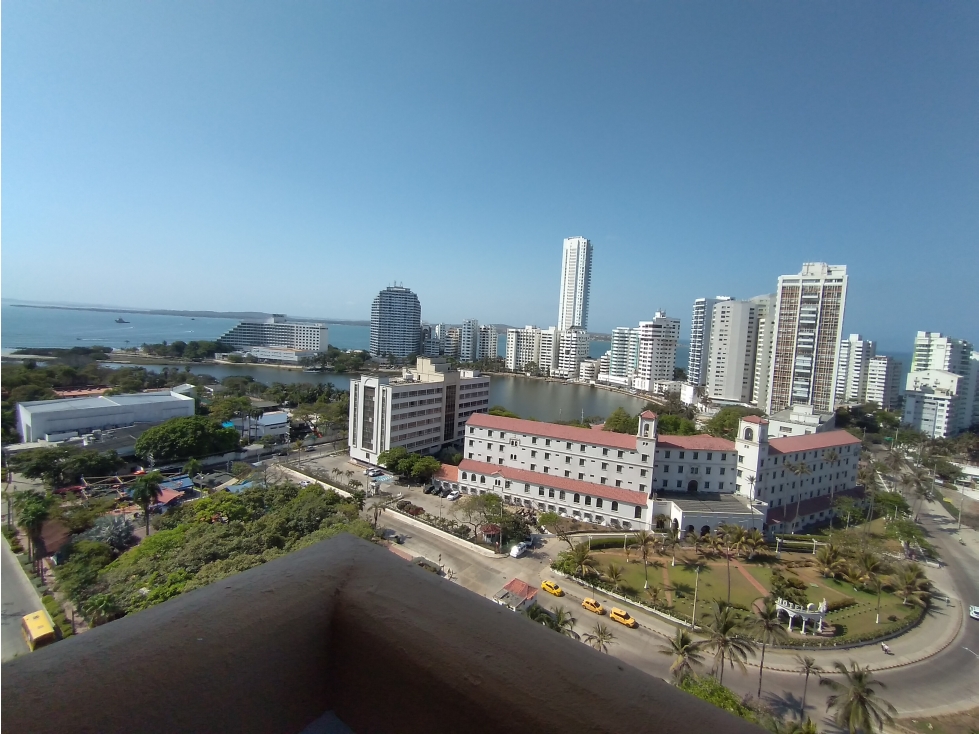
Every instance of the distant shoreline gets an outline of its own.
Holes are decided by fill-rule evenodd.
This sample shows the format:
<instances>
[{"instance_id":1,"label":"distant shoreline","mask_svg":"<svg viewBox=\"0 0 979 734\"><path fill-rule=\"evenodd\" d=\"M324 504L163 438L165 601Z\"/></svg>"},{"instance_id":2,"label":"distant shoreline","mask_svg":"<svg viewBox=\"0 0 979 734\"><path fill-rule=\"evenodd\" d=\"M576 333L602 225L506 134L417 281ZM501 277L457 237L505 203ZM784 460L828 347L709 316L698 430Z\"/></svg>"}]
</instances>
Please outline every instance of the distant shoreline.
<instances>
[{"instance_id":1,"label":"distant shoreline","mask_svg":"<svg viewBox=\"0 0 979 734\"><path fill-rule=\"evenodd\" d=\"M254 319L270 318L272 314L261 312L229 312L159 309L140 309L116 307L100 307L45 305L12 303L7 305L18 308L29 308L51 310L78 311L109 313L178 316L197 318ZM369 326L371 322L359 320L318 319L293 317L289 320L316 323L322 323L334 325Z\"/></svg>"}]
</instances>

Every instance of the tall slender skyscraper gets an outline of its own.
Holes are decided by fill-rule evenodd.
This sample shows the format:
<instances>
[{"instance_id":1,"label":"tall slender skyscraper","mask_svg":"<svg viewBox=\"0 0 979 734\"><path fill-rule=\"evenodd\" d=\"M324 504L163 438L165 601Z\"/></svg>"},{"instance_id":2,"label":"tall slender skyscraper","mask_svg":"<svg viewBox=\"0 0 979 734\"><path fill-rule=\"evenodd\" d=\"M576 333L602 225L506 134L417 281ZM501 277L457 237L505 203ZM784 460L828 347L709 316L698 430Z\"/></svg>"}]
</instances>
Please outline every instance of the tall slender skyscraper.
<instances>
[{"instance_id":1,"label":"tall slender skyscraper","mask_svg":"<svg viewBox=\"0 0 979 734\"><path fill-rule=\"evenodd\" d=\"M690 345L688 360L687 383L697 386L706 384L708 356L711 335L713 306L720 301L731 301L731 297L723 296L718 296L714 298L699 298L695 300L692 311Z\"/></svg>"},{"instance_id":2,"label":"tall slender skyscraper","mask_svg":"<svg viewBox=\"0 0 979 734\"><path fill-rule=\"evenodd\" d=\"M779 277L775 315L774 342L769 383L767 412L771 414L792 405L811 405L820 412L834 411L838 358L844 315L848 277L845 266L829 265L825 263L805 263L798 275L784 275Z\"/></svg>"},{"instance_id":3,"label":"tall slender skyscraper","mask_svg":"<svg viewBox=\"0 0 979 734\"><path fill-rule=\"evenodd\" d=\"M866 399L870 360L876 356L876 342L864 339L858 334L852 334L845 340L841 341L836 383L836 402L841 403L860 403Z\"/></svg>"},{"instance_id":4,"label":"tall slender skyscraper","mask_svg":"<svg viewBox=\"0 0 979 734\"><path fill-rule=\"evenodd\" d=\"M561 331L579 328L587 331L592 255L592 246L589 240L582 237L572 237L564 239L563 248L561 286L557 329Z\"/></svg>"},{"instance_id":5,"label":"tall slender skyscraper","mask_svg":"<svg viewBox=\"0 0 979 734\"><path fill-rule=\"evenodd\" d=\"M370 352L372 357L391 356L402 358L419 353L421 332L421 307L418 297L410 289L399 286L392 286L381 291L373 301L371 313L370 342Z\"/></svg>"}]
</instances>

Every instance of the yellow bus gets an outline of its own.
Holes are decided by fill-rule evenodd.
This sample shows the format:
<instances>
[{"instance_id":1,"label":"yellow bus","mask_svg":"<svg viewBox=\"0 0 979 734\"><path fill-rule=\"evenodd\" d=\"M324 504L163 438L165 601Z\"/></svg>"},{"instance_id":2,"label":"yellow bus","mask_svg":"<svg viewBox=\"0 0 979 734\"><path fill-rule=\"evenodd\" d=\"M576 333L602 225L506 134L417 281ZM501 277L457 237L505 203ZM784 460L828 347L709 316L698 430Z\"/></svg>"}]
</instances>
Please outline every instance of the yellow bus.
<instances>
[{"instance_id":1,"label":"yellow bus","mask_svg":"<svg viewBox=\"0 0 979 734\"><path fill-rule=\"evenodd\" d=\"M39 647L54 641L56 637L54 626L46 610L39 611L26 615L22 619L22 632L30 650L34 651Z\"/></svg>"}]
</instances>

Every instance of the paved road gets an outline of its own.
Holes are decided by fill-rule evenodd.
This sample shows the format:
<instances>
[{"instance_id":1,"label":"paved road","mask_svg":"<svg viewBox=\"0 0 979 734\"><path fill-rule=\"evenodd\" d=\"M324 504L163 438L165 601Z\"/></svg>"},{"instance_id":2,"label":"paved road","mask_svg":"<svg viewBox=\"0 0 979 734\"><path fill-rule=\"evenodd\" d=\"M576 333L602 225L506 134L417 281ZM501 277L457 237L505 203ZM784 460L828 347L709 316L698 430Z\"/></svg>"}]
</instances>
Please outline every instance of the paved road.
<instances>
[{"instance_id":1,"label":"paved road","mask_svg":"<svg viewBox=\"0 0 979 734\"><path fill-rule=\"evenodd\" d=\"M2 620L0 620L0 637L2 637L2 660L6 661L17 655L30 652L21 633L21 620L24 615L42 608L40 598L21 568L5 538L0 544L2 546L0 562L0 601L2 601Z\"/></svg>"}]
</instances>

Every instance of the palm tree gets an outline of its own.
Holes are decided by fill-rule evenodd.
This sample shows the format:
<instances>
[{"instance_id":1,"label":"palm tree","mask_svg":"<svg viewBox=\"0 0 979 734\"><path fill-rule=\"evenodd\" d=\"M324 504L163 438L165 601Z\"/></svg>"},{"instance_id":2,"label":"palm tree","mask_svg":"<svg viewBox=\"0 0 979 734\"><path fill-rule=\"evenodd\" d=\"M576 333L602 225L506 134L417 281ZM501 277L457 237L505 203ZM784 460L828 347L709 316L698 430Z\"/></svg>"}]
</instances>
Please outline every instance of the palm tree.
<instances>
[{"instance_id":1,"label":"palm tree","mask_svg":"<svg viewBox=\"0 0 979 734\"><path fill-rule=\"evenodd\" d=\"M359 490L363 485L362 481L358 479L351 479L348 483L348 487L353 491Z\"/></svg>"},{"instance_id":2,"label":"palm tree","mask_svg":"<svg viewBox=\"0 0 979 734\"><path fill-rule=\"evenodd\" d=\"M645 588L644 593L649 597L651 604L654 608L659 605L660 595L664 588L657 585Z\"/></svg>"},{"instance_id":3,"label":"palm tree","mask_svg":"<svg viewBox=\"0 0 979 734\"><path fill-rule=\"evenodd\" d=\"M91 622L93 626L97 626L106 622L110 621L120 613L118 606L112 596L108 594L103 593L94 595L82 604L82 610Z\"/></svg>"},{"instance_id":4,"label":"palm tree","mask_svg":"<svg viewBox=\"0 0 979 734\"><path fill-rule=\"evenodd\" d=\"M150 532L149 506L156 503L162 492L160 485L164 478L160 472L154 471L139 477L132 483L131 498L143 509L147 538Z\"/></svg>"},{"instance_id":5,"label":"palm tree","mask_svg":"<svg viewBox=\"0 0 979 734\"><path fill-rule=\"evenodd\" d=\"M742 526L724 526L723 536L724 544L724 554L726 558L727 566L727 603L730 604L731 590L731 581L730 564L732 552L741 547L746 536L746 531Z\"/></svg>"},{"instance_id":6,"label":"palm tree","mask_svg":"<svg viewBox=\"0 0 979 734\"><path fill-rule=\"evenodd\" d=\"M575 575L582 577L586 575L590 570L594 568L597 562L586 542L580 542L572 546L571 550L567 551L568 559L572 561Z\"/></svg>"},{"instance_id":7,"label":"palm tree","mask_svg":"<svg viewBox=\"0 0 979 734\"><path fill-rule=\"evenodd\" d=\"M930 596L931 583L927 578L923 570L917 563L912 562L903 565L888 581L888 585L894 587L896 594L902 598L902 605L907 605L909 601L917 606L925 607Z\"/></svg>"},{"instance_id":8,"label":"palm tree","mask_svg":"<svg viewBox=\"0 0 979 734\"><path fill-rule=\"evenodd\" d=\"M795 658L800 666L800 672L805 675L805 681L803 694L800 711L800 718L805 715L805 710L809 676L813 674L818 674L822 672L822 668L817 664L814 658L807 656L796 655Z\"/></svg>"},{"instance_id":9,"label":"palm tree","mask_svg":"<svg viewBox=\"0 0 979 734\"><path fill-rule=\"evenodd\" d=\"M834 723L851 734L868 734L874 730L882 731L885 723L893 723L892 715L897 713L895 708L888 702L878 697L875 687L886 688L884 684L874 678L869 668L861 668L857 662L851 661L849 670L842 661L834 661L834 669L843 676L842 682L823 677L819 684L830 687L835 693L827 699L827 711L834 709Z\"/></svg>"},{"instance_id":10,"label":"palm tree","mask_svg":"<svg viewBox=\"0 0 979 734\"><path fill-rule=\"evenodd\" d=\"M816 558L821 575L827 578L837 578L846 573L847 563L839 547L830 542L819 548L816 554Z\"/></svg>"},{"instance_id":11,"label":"palm tree","mask_svg":"<svg viewBox=\"0 0 979 734\"><path fill-rule=\"evenodd\" d=\"M563 607L556 606L552 608L553 614L553 628L557 631L576 640L580 639L580 635L574 631L574 627L577 621L570 612L566 611Z\"/></svg>"},{"instance_id":12,"label":"palm tree","mask_svg":"<svg viewBox=\"0 0 979 734\"><path fill-rule=\"evenodd\" d=\"M766 541L761 531L756 528L747 531L743 546L747 552L746 556L746 560L751 560L758 551L766 546Z\"/></svg>"},{"instance_id":13,"label":"palm tree","mask_svg":"<svg viewBox=\"0 0 979 734\"><path fill-rule=\"evenodd\" d=\"M693 672L693 665L701 665L703 657L701 652L702 642L693 640L685 629L678 628L674 637L670 640L668 645L659 649L660 654L673 656L674 660L670 669L675 684L679 684L687 675Z\"/></svg>"},{"instance_id":14,"label":"palm tree","mask_svg":"<svg viewBox=\"0 0 979 734\"><path fill-rule=\"evenodd\" d=\"M732 669L736 663L743 672L747 669L744 664L749 654L754 654L756 647L754 641L736 636L744 630L743 623L736 610L725 602L714 601L712 610L708 615L707 624L704 628L708 636L704 643L705 647L714 652L714 663L712 674L717 675L719 670L719 681L723 686L723 677L725 660Z\"/></svg>"},{"instance_id":15,"label":"palm tree","mask_svg":"<svg viewBox=\"0 0 979 734\"><path fill-rule=\"evenodd\" d=\"M619 590L624 578L622 568L614 563L609 563L604 570L604 575L606 579L613 587L617 591Z\"/></svg>"},{"instance_id":16,"label":"palm tree","mask_svg":"<svg viewBox=\"0 0 979 734\"><path fill-rule=\"evenodd\" d=\"M699 579L701 571L710 571L709 565L701 559L693 559L695 560L685 562L683 566L685 570L695 573L695 586L692 610L691 629L695 629L697 625L696 620L696 613L699 590Z\"/></svg>"},{"instance_id":17,"label":"palm tree","mask_svg":"<svg viewBox=\"0 0 979 734\"><path fill-rule=\"evenodd\" d=\"M333 478L335 483L339 482L339 478L343 475L343 470L335 466L330 473Z\"/></svg>"},{"instance_id":18,"label":"palm tree","mask_svg":"<svg viewBox=\"0 0 979 734\"><path fill-rule=\"evenodd\" d=\"M804 461L797 463L789 463L785 465L795 476L800 477L799 484L799 492L796 505L796 513L793 522L798 518L799 509L801 505L802 493L802 488L804 481L801 477L812 474L812 472Z\"/></svg>"},{"instance_id":19,"label":"palm tree","mask_svg":"<svg viewBox=\"0 0 979 734\"><path fill-rule=\"evenodd\" d=\"M17 525L23 529L28 541L28 560L35 560L37 540L44 522L48 518L50 502L49 498L41 492L34 490L29 490L14 494L13 503L17 518Z\"/></svg>"},{"instance_id":20,"label":"palm tree","mask_svg":"<svg viewBox=\"0 0 979 734\"><path fill-rule=\"evenodd\" d=\"M764 600L764 605L750 621L749 628L761 642L761 651L759 671L758 697L761 697L765 653L767 645L787 640L788 635L779 617L777 607L769 597Z\"/></svg>"},{"instance_id":21,"label":"palm tree","mask_svg":"<svg viewBox=\"0 0 979 734\"><path fill-rule=\"evenodd\" d=\"M183 465L183 470L188 476L192 478L200 474L203 468L203 465L201 461L195 458L191 458Z\"/></svg>"},{"instance_id":22,"label":"palm tree","mask_svg":"<svg viewBox=\"0 0 979 734\"><path fill-rule=\"evenodd\" d=\"M754 487L756 483L756 479L755 475L749 475L744 479L749 486L749 500L754 500Z\"/></svg>"},{"instance_id":23,"label":"palm tree","mask_svg":"<svg viewBox=\"0 0 979 734\"><path fill-rule=\"evenodd\" d=\"M680 539L680 532L679 528L671 524L666 537L665 543L671 547L672 557L671 567L676 565L676 547Z\"/></svg>"},{"instance_id":24,"label":"palm tree","mask_svg":"<svg viewBox=\"0 0 979 734\"><path fill-rule=\"evenodd\" d=\"M600 652L608 653L608 646L614 641L615 637L611 630L604 624L598 621L593 628L591 633L585 634L584 641Z\"/></svg>"},{"instance_id":25,"label":"palm tree","mask_svg":"<svg viewBox=\"0 0 979 734\"><path fill-rule=\"evenodd\" d=\"M635 542L631 547L637 549L643 561L645 581L644 589L649 589L648 574L648 561L649 557L653 552L658 541L654 534L645 530L640 530L634 534L633 538Z\"/></svg>"},{"instance_id":26,"label":"palm tree","mask_svg":"<svg viewBox=\"0 0 979 734\"><path fill-rule=\"evenodd\" d=\"M903 455L892 447L892 450L886 453L882 461L885 467L894 472L898 471L907 464Z\"/></svg>"},{"instance_id":27,"label":"palm tree","mask_svg":"<svg viewBox=\"0 0 979 734\"><path fill-rule=\"evenodd\" d=\"M387 497L376 500L370 507L370 512L372 516L372 527L376 530L381 514L395 504L395 497Z\"/></svg>"},{"instance_id":28,"label":"palm tree","mask_svg":"<svg viewBox=\"0 0 979 734\"><path fill-rule=\"evenodd\" d=\"M885 570L882 561L873 551L865 550L859 554L852 569L849 578L852 582L862 585L875 591L877 597L876 624L879 624L880 610L880 601L882 589L885 584L882 574Z\"/></svg>"}]
</instances>

